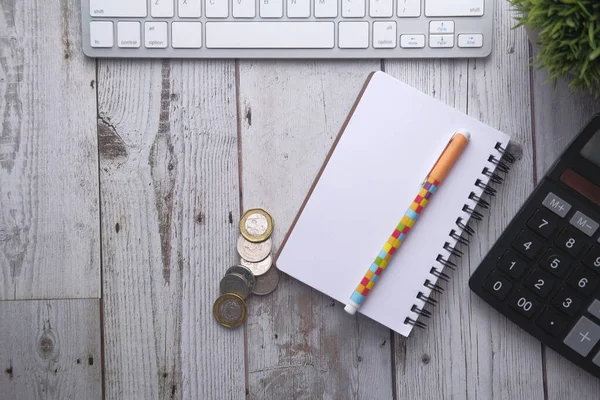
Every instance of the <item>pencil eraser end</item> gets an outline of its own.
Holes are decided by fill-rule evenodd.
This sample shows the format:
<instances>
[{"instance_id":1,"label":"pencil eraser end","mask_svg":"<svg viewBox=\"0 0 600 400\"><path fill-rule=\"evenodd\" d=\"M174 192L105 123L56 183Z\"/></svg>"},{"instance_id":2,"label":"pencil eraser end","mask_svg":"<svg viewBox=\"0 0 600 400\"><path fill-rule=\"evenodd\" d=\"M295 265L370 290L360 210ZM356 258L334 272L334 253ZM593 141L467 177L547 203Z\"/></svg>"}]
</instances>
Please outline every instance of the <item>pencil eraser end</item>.
<instances>
[{"instance_id":1,"label":"pencil eraser end","mask_svg":"<svg viewBox=\"0 0 600 400\"><path fill-rule=\"evenodd\" d=\"M357 309L358 308L351 304L347 304L344 309L345 311L351 315L354 315L356 313Z\"/></svg>"}]
</instances>

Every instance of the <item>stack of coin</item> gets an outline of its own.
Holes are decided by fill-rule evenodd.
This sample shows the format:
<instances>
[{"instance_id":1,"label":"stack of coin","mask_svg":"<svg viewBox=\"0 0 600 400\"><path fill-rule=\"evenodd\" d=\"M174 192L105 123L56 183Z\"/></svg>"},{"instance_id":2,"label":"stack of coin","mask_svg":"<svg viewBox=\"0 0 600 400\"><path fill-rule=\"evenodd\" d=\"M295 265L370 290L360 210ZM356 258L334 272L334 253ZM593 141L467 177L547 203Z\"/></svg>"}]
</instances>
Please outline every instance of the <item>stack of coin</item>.
<instances>
[{"instance_id":1,"label":"stack of coin","mask_svg":"<svg viewBox=\"0 0 600 400\"><path fill-rule=\"evenodd\" d=\"M257 295L265 295L271 293L276 287L279 281L279 272L273 264L271 235L273 231L273 219L265 210L256 208L246 211L243 215L240 222L240 234L237 244L237 250L240 256L240 264L250 269L256 277L256 284L252 292Z\"/></svg>"},{"instance_id":2,"label":"stack of coin","mask_svg":"<svg viewBox=\"0 0 600 400\"><path fill-rule=\"evenodd\" d=\"M244 322L247 313L245 300L253 290L255 286L255 278L252 272L246 267L240 265L236 265L229 268L220 282L220 295L215 302L213 306L213 312L218 322L222 325L229 328L234 328L239 326Z\"/></svg>"},{"instance_id":3,"label":"stack of coin","mask_svg":"<svg viewBox=\"0 0 600 400\"><path fill-rule=\"evenodd\" d=\"M220 294L213 306L213 313L218 322L225 327L232 328L240 326L245 320L247 312L245 299L252 293L258 295L265 295L271 293L279 283L279 271L273 264L271 235L273 231L273 218L263 209L251 209L244 213L240 222L240 235L237 242L237 250L240 256L240 265L231 266L226 272L220 283Z\"/></svg>"}]
</instances>

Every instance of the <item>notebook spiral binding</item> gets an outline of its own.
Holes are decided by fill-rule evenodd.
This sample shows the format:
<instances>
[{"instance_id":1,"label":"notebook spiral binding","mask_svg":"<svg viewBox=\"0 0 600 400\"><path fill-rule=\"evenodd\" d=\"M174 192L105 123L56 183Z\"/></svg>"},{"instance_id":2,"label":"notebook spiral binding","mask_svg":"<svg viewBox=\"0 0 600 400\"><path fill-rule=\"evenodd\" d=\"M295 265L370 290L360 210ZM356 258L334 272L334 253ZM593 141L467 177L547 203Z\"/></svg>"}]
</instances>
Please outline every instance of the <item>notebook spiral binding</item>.
<instances>
[{"instance_id":1,"label":"notebook spiral binding","mask_svg":"<svg viewBox=\"0 0 600 400\"><path fill-rule=\"evenodd\" d=\"M488 157L489 166L483 168L481 172L483 177L474 181L474 186L482 190L481 196L472 191L468 197L469 202L463 206L462 211L470 216L468 218L458 217L456 221L456 229L452 229L448 236L458 244L468 246L471 236L475 234L475 230L467 224L469 220L481 221L485 216L475 209L490 209L491 203L482 198L483 194L493 198L497 193L496 189L491 185L501 185L505 180L499 173L509 173L512 164L516 163L516 158L498 142L494 147L495 152ZM455 271L458 265L450 260L451 257L462 257L463 252L447 241L443 247L444 253L437 254L436 261L439 265L431 267L429 272L433 279L426 279L423 285L426 291L419 291L416 298L424 303L423 308L414 303L410 311L417 314L416 318L407 317L403 323L425 329L427 324L419 320L419 317L431 318L432 313L424 309L424 306L436 306L438 301L430 297L434 293L442 293L444 289L434 282L440 281L449 282L450 276L444 272L445 267ZM425 292L431 293L426 296ZM466 237L462 235L466 233Z\"/></svg>"}]
</instances>

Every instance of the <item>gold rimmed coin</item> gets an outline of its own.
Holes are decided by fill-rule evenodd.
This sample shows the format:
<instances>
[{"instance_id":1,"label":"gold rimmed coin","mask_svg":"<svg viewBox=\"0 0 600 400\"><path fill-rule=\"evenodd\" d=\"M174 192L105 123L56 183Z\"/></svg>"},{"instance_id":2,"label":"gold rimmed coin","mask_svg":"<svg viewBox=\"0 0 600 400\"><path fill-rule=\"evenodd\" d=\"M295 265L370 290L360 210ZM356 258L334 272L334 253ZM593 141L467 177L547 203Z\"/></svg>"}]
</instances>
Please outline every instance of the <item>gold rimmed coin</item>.
<instances>
[{"instance_id":1,"label":"gold rimmed coin","mask_svg":"<svg viewBox=\"0 0 600 400\"><path fill-rule=\"evenodd\" d=\"M239 296L232 293L227 293L218 297L213 306L213 313L218 323L227 328L235 328L241 325L244 321L247 315L246 302Z\"/></svg>"},{"instance_id":2,"label":"gold rimmed coin","mask_svg":"<svg viewBox=\"0 0 600 400\"><path fill-rule=\"evenodd\" d=\"M273 220L270 214L263 209L255 208L254 209L250 209L243 214L240 223L240 231L243 237L249 241L255 243L266 241L271 236L273 229Z\"/></svg>"}]
</instances>

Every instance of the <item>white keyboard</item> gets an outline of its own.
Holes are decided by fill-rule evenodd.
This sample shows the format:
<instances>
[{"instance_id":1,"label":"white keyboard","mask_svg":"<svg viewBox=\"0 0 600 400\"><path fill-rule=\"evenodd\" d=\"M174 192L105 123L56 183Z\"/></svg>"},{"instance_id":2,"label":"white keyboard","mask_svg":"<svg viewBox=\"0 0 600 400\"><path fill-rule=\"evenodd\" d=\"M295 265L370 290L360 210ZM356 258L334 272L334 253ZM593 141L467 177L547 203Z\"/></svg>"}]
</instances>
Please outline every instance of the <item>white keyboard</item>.
<instances>
[{"instance_id":1,"label":"white keyboard","mask_svg":"<svg viewBox=\"0 0 600 400\"><path fill-rule=\"evenodd\" d=\"M485 57L491 53L493 13L493 0L82 0L83 43L84 53L91 57L161 58L436 58Z\"/></svg>"}]
</instances>

